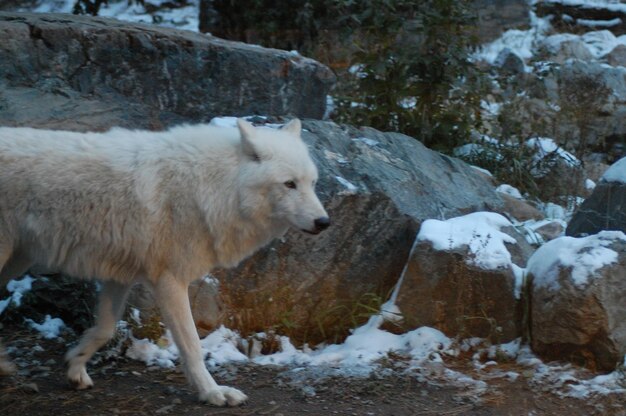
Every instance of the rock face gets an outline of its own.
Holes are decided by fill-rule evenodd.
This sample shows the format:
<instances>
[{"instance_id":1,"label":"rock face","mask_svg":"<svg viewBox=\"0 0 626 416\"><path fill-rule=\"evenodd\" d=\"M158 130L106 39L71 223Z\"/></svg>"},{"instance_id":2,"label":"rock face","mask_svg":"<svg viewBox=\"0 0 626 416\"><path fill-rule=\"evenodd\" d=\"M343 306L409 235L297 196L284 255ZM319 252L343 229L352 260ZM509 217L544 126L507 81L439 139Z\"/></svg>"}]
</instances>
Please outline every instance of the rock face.
<instances>
[{"instance_id":1,"label":"rock face","mask_svg":"<svg viewBox=\"0 0 626 416\"><path fill-rule=\"evenodd\" d=\"M472 3L472 8L477 11L478 19L476 23L476 33L481 43L490 42L501 36L506 30L513 29L524 29L530 24L529 13L530 10L528 2L523 0L474 0Z\"/></svg>"},{"instance_id":2,"label":"rock face","mask_svg":"<svg viewBox=\"0 0 626 416\"><path fill-rule=\"evenodd\" d=\"M572 59L573 56L562 56L566 61L559 65L555 64L546 69L535 68L535 72L527 74L517 80L527 93L525 97L509 97L510 101L503 112L507 119L506 126L520 126L510 130L503 130L502 134L518 134L522 137L551 137L568 150L579 148L593 149L604 152L611 152L616 144L622 144L626 139L626 125L623 121L626 116L626 69L622 67L612 67L600 62L588 62ZM545 58L549 60L562 59L554 55Z\"/></svg>"},{"instance_id":3,"label":"rock face","mask_svg":"<svg viewBox=\"0 0 626 416\"><path fill-rule=\"evenodd\" d=\"M623 158L609 168L595 188L591 196L585 200L578 209L568 225L566 231L567 236L577 236L594 234L604 230L617 230L626 232L626 212L624 208L626 205L626 176L619 173L624 171L626 167L626 158Z\"/></svg>"},{"instance_id":4,"label":"rock face","mask_svg":"<svg viewBox=\"0 0 626 416\"><path fill-rule=\"evenodd\" d=\"M246 115L253 114L276 115L292 114L301 117L321 118L324 113L327 93L334 82L334 76L330 70L317 62L292 53L221 40L208 35L138 24L125 23L110 19L65 15L0 12L0 125L58 128L77 130L102 130L114 125L133 128L159 129L174 124L205 121L217 115Z\"/></svg>"},{"instance_id":5,"label":"rock face","mask_svg":"<svg viewBox=\"0 0 626 416\"><path fill-rule=\"evenodd\" d=\"M233 270L217 272L226 310L225 321L229 326L246 332L275 328L299 341L315 342L342 338L350 328L361 322L386 300L401 274L420 223L427 218L447 218L478 210L499 209L503 203L487 179L463 162L429 150L416 140L400 134L384 133L368 128L359 129L326 122L305 121L303 139L309 144L320 169L319 194L331 217L333 225L318 237L312 237L293 231Z\"/></svg>"},{"instance_id":6,"label":"rock face","mask_svg":"<svg viewBox=\"0 0 626 416\"><path fill-rule=\"evenodd\" d=\"M541 247L529 260L528 272L531 283L531 337L533 350L547 359L567 359L595 369L610 371L623 362L626 351L626 305L623 301L626 297L626 235L620 232L604 232L585 238L561 237Z\"/></svg>"}]
</instances>

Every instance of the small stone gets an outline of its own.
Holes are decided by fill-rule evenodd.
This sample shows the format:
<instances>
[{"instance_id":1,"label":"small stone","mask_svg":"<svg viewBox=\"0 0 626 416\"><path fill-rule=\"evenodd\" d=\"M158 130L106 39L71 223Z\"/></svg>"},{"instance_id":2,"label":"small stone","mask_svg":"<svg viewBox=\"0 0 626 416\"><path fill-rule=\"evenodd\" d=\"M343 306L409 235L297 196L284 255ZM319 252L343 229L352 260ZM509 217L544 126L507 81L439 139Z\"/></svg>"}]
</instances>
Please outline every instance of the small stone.
<instances>
[{"instance_id":1,"label":"small stone","mask_svg":"<svg viewBox=\"0 0 626 416\"><path fill-rule=\"evenodd\" d=\"M168 405L161 408L155 411L157 412L154 413L159 414L167 414L173 410L175 406L175 405L171 404L173 405Z\"/></svg>"},{"instance_id":2,"label":"small stone","mask_svg":"<svg viewBox=\"0 0 626 416\"><path fill-rule=\"evenodd\" d=\"M182 404L182 400L178 398L176 398L172 400L172 404L177 405Z\"/></svg>"},{"instance_id":3,"label":"small stone","mask_svg":"<svg viewBox=\"0 0 626 416\"><path fill-rule=\"evenodd\" d=\"M39 393L39 389L37 384L35 383L26 383L21 385L21 389L27 392L38 393Z\"/></svg>"}]
</instances>

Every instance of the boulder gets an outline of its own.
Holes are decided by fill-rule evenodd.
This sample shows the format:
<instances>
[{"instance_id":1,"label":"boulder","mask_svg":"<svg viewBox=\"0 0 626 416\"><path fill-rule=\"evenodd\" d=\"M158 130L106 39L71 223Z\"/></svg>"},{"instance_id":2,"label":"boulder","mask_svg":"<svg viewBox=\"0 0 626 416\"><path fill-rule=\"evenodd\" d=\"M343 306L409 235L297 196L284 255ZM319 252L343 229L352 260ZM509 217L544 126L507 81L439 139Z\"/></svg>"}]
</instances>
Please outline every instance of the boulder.
<instances>
[{"instance_id":1,"label":"boulder","mask_svg":"<svg viewBox=\"0 0 626 416\"><path fill-rule=\"evenodd\" d=\"M513 261L524 264L532 251L523 237L519 235L507 220L499 214L478 212L446 221L430 220L423 223L397 294L396 303L403 317L405 326L410 329L425 326L435 327L450 336L489 338L493 342L498 343L510 341L521 335L522 312L520 303L521 279L521 270ZM509 251L516 247L515 256Z\"/></svg>"},{"instance_id":2,"label":"boulder","mask_svg":"<svg viewBox=\"0 0 626 416\"><path fill-rule=\"evenodd\" d=\"M608 169L601 178L590 197L585 200L577 210L568 225L566 231L567 236L578 236L595 234L603 230L617 230L626 232L626 212L624 208L626 204L626 158L622 158Z\"/></svg>"},{"instance_id":3,"label":"boulder","mask_svg":"<svg viewBox=\"0 0 626 416\"><path fill-rule=\"evenodd\" d=\"M581 39L573 35L561 34L557 34L555 35L549 36L542 40L539 46L539 51L540 57L551 62L562 64L571 59L575 59L585 61L593 61L595 58L589 49Z\"/></svg>"},{"instance_id":4,"label":"boulder","mask_svg":"<svg viewBox=\"0 0 626 416\"><path fill-rule=\"evenodd\" d=\"M594 369L612 371L623 362L626 350L626 305L623 301L626 297L626 235L616 231L604 231L584 238L563 237L550 241L536 251L529 261L527 272L531 283L531 341L533 350L543 357L549 359L567 359Z\"/></svg>"},{"instance_id":5,"label":"boulder","mask_svg":"<svg viewBox=\"0 0 626 416\"><path fill-rule=\"evenodd\" d=\"M499 68L501 73L506 74L515 75L524 73L525 69L524 61L514 52L508 48L504 48L497 56L493 64L498 68Z\"/></svg>"},{"instance_id":6,"label":"boulder","mask_svg":"<svg viewBox=\"0 0 626 416\"><path fill-rule=\"evenodd\" d=\"M175 124L206 121L217 115L247 115L251 114L280 115L289 114L301 117L321 118L324 114L327 94L334 82L334 75L327 67L294 53L222 40L208 35L160 27L122 22L110 19L68 15L0 12L0 125L41 127L75 130L104 130L113 126L136 128L159 129Z\"/></svg>"},{"instance_id":7,"label":"boulder","mask_svg":"<svg viewBox=\"0 0 626 416\"><path fill-rule=\"evenodd\" d=\"M524 0L474 0L470 3L472 9L476 12L477 18L474 31L480 43L485 43L490 42L498 38L506 31L512 29L526 29L530 24L530 20L529 15L530 7L528 2Z\"/></svg>"},{"instance_id":8,"label":"boulder","mask_svg":"<svg viewBox=\"0 0 626 416\"><path fill-rule=\"evenodd\" d=\"M605 60L609 65L614 66L619 66L626 67L626 45L619 44L613 48L609 53L603 56L603 60Z\"/></svg>"},{"instance_id":9,"label":"boulder","mask_svg":"<svg viewBox=\"0 0 626 416\"><path fill-rule=\"evenodd\" d=\"M544 242L553 240L564 235L565 228L561 222L555 220L553 221L548 221L534 229L535 232L540 235Z\"/></svg>"},{"instance_id":10,"label":"boulder","mask_svg":"<svg viewBox=\"0 0 626 416\"><path fill-rule=\"evenodd\" d=\"M223 322L246 333L273 328L289 335L296 342L335 341L346 336L350 328L365 321L389 296L404 267L420 223L429 218L448 218L479 210L501 209L502 201L489 181L464 162L427 149L418 140L396 133L383 133L370 128L358 128L317 121L304 121L304 136L320 169L318 192L334 224L320 236L312 237L294 230L233 270L219 270L214 274L219 280L226 312Z\"/></svg>"},{"instance_id":11,"label":"boulder","mask_svg":"<svg viewBox=\"0 0 626 416\"><path fill-rule=\"evenodd\" d=\"M520 222L531 220L541 220L545 218L545 215L535 207L525 200L516 198L510 195L501 193L500 195L504 202L504 206L501 212L506 214L508 218L512 218Z\"/></svg>"}]
</instances>

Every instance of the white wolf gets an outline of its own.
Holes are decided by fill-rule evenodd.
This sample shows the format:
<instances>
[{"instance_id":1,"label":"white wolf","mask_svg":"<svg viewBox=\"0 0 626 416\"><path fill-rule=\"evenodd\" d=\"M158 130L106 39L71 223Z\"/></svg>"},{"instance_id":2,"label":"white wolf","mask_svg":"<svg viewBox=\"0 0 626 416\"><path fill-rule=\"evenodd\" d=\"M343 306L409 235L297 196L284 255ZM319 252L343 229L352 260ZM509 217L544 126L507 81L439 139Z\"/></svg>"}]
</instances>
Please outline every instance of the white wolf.
<instances>
[{"instance_id":1,"label":"white wolf","mask_svg":"<svg viewBox=\"0 0 626 416\"><path fill-rule=\"evenodd\" d=\"M116 321L120 318L130 286L140 281L150 288L180 351L189 382L198 389L200 400L216 405L238 405L248 398L238 389L217 385L206 368L188 300L188 285L216 267L231 267L291 227L316 235L329 226L330 221L314 190L318 173L301 138L301 123L296 118L279 130L255 127L240 118L237 128L223 128L206 125L176 127L163 133L114 129L105 133L82 133L21 128L0 128L0 279L4 281L21 275L34 265L78 277L102 280L96 324L67 355L69 381L81 390L93 385L85 366L92 355L113 336ZM11 365L3 360L0 367L6 369Z\"/></svg>"}]
</instances>

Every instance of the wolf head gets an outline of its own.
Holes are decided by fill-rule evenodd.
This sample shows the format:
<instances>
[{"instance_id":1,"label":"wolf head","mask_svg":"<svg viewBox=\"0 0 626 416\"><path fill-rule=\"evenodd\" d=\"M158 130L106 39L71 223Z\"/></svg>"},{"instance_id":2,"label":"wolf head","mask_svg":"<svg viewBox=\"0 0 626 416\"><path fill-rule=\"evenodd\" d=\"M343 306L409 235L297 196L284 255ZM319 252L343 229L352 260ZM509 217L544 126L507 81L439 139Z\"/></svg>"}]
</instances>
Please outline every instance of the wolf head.
<instances>
[{"instance_id":1,"label":"wolf head","mask_svg":"<svg viewBox=\"0 0 626 416\"><path fill-rule=\"evenodd\" d=\"M330 220L315 192L315 187L318 177L318 172L301 137L301 120L294 119L279 130L266 128L256 128L244 119L238 119L238 126L241 138L242 165L240 171L240 202L242 210L252 216L269 216L272 223L285 228L290 226L311 234L317 234L330 225Z\"/></svg>"}]
</instances>

